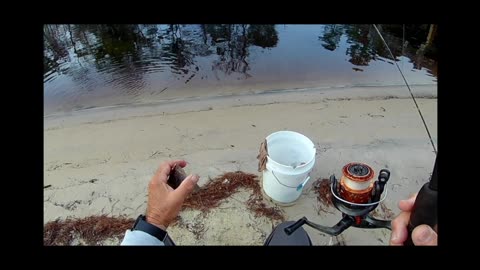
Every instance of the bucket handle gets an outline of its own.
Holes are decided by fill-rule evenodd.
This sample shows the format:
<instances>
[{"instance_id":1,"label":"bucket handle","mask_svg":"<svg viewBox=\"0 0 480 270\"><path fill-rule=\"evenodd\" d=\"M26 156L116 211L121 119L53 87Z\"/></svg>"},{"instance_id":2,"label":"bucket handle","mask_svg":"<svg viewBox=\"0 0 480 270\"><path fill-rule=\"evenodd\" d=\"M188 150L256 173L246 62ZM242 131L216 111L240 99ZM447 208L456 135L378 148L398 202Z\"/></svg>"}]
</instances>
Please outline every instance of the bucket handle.
<instances>
[{"instance_id":1,"label":"bucket handle","mask_svg":"<svg viewBox=\"0 0 480 270\"><path fill-rule=\"evenodd\" d=\"M298 186L297 187L297 191L298 191L302 190L306 183L310 180L310 176L306 176L308 177Z\"/></svg>"},{"instance_id":2,"label":"bucket handle","mask_svg":"<svg viewBox=\"0 0 480 270\"><path fill-rule=\"evenodd\" d=\"M275 174L273 170L271 170L272 174L279 184L280 184L288 188L294 188L298 191L302 189L305 184L309 181L310 177L311 176L307 176L303 182L302 180L302 183L300 185L296 186L289 186L281 182Z\"/></svg>"}]
</instances>

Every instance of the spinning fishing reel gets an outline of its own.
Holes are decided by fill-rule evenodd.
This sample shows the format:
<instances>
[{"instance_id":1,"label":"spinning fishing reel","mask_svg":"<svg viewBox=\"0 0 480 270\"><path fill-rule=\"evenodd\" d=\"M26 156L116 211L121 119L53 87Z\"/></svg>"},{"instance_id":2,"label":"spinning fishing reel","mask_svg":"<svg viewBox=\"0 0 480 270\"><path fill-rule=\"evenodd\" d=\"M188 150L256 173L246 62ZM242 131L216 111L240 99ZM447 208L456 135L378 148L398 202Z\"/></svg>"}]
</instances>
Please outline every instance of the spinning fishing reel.
<instances>
[{"instance_id":1,"label":"spinning fishing reel","mask_svg":"<svg viewBox=\"0 0 480 270\"><path fill-rule=\"evenodd\" d=\"M391 220L380 220L373 217L370 214L386 196L386 193L381 199L385 185L389 179L390 175L389 171L385 169L380 170L377 181L373 181L374 173L373 169L368 165L361 163L350 163L343 167L343 174L340 180L336 179L335 175L332 175L329 180L332 194L332 203L338 210L342 212L342 218L337 224L332 227L328 227L313 223L304 217L289 226L284 228L284 232L289 236L303 225L306 224L324 233L334 236L338 235L351 226L359 228L369 229L386 228L391 230Z\"/></svg>"}]
</instances>

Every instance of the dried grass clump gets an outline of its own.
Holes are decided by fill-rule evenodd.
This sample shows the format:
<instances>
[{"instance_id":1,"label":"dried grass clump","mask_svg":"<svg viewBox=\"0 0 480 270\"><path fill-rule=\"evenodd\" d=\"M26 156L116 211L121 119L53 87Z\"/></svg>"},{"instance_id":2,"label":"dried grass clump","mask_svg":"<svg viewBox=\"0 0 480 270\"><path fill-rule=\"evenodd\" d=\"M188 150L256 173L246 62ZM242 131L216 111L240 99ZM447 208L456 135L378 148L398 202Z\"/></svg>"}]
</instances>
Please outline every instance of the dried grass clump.
<instances>
[{"instance_id":1,"label":"dried grass clump","mask_svg":"<svg viewBox=\"0 0 480 270\"><path fill-rule=\"evenodd\" d=\"M44 225L44 245L50 246L53 245L70 245L74 239L78 237L84 241L88 245L96 245L100 242L112 238L121 239L124 235L126 230L131 228L136 220L124 217L107 217L105 214L100 216L94 216L78 219L69 218L65 220L57 220L49 222Z\"/></svg>"},{"instance_id":2,"label":"dried grass clump","mask_svg":"<svg viewBox=\"0 0 480 270\"><path fill-rule=\"evenodd\" d=\"M194 193L185 200L183 207L185 209L189 208L203 211L207 211L219 205L221 201L229 197L236 192L240 188L251 189L252 193L249 199L246 203L250 210L254 211L256 216L265 216L277 220L285 220L280 210L275 207L267 207L263 200L260 184L255 174L247 173L240 171L229 172L209 181L207 184L198 191Z\"/></svg>"}]
</instances>

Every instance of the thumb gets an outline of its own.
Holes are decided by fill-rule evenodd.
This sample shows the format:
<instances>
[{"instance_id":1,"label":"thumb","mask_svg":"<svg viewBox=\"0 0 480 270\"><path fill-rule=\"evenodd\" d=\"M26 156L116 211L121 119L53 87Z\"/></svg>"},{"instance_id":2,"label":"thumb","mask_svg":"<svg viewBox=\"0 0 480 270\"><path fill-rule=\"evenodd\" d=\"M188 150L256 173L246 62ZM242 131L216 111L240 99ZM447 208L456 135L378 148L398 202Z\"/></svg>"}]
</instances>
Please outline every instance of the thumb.
<instances>
[{"instance_id":1,"label":"thumb","mask_svg":"<svg viewBox=\"0 0 480 270\"><path fill-rule=\"evenodd\" d=\"M199 179L199 175L188 175L182 182L173 192L176 196L178 198L184 199L192 192L196 185Z\"/></svg>"},{"instance_id":2,"label":"thumb","mask_svg":"<svg viewBox=\"0 0 480 270\"><path fill-rule=\"evenodd\" d=\"M426 225L419 225L414 229L412 233L412 237L413 243L417 246L436 246L437 244L437 234L430 226Z\"/></svg>"}]
</instances>

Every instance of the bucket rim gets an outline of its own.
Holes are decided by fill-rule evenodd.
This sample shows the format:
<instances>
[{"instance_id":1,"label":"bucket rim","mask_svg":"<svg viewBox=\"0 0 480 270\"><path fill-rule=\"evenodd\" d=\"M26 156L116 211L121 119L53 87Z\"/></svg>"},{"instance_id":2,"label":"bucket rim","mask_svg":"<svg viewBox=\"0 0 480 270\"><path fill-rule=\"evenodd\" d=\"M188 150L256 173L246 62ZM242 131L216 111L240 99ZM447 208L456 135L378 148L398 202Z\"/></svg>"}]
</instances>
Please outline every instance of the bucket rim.
<instances>
[{"instance_id":1,"label":"bucket rim","mask_svg":"<svg viewBox=\"0 0 480 270\"><path fill-rule=\"evenodd\" d=\"M307 163L294 167L290 165L285 165L277 162L268 155L267 154L267 159L276 165L280 166L280 167L292 169L293 168L294 170L303 168L311 164L315 159L315 157L313 158Z\"/></svg>"},{"instance_id":2,"label":"bucket rim","mask_svg":"<svg viewBox=\"0 0 480 270\"><path fill-rule=\"evenodd\" d=\"M313 162L315 161L316 155L314 154L311 160L310 159L307 163L294 167L290 165L285 165L278 162L271 158L269 154L267 154L267 160L272 162L277 165L284 168L293 168L294 170L303 168L309 165ZM268 146L268 138L269 138L274 135L280 133L290 133L298 135L305 138L310 142L312 143L313 149L315 149L315 153L316 153L316 149L315 145L310 138L298 132L288 130L284 130L282 131L277 131L268 135L266 138L267 144L267 148Z\"/></svg>"}]
</instances>

